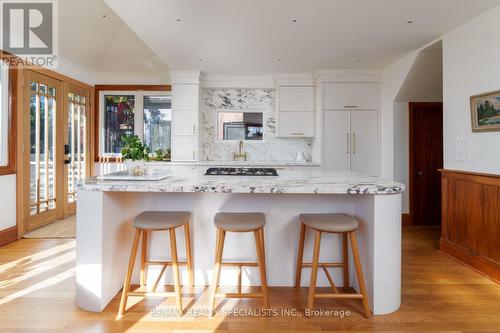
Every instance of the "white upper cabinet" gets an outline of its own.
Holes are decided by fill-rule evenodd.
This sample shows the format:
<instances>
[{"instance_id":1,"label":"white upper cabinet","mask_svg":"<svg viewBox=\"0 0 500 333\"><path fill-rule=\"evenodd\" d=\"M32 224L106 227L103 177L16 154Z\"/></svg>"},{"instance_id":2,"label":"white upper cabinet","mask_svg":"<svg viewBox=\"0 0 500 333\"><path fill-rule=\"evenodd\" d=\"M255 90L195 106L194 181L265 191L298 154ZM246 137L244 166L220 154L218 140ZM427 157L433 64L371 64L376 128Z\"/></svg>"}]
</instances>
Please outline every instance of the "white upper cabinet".
<instances>
[{"instance_id":1,"label":"white upper cabinet","mask_svg":"<svg viewBox=\"0 0 500 333\"><path fill-rule=\"evenodd\" d=\"M278 137L313 137L315 134L315 112L279 112L279 118Z\"/></svg>"},{"instance_id":2,"label":"white upper cabinet","mask_svg":"<svg viewBox=\"0 0 500 333\"><path fill-rule=\"evenodd\" d=\"M324 99L324 109L349 109L372 110L379 110L379 100L378 83L348 83L342 82L340 83L329 83L325 84Z\"/></svg>"},{"instance_id":3,"label":"white upper cabinet","mask_svg":"<svg viewBox=\"0 0 500 333\"><path fill-rule=\"evenodd\" d=\"M198 126L199 112L190 110L175 110L172 115L172 135L198 135Z\"/></svg>"},{"instance_id":4,"label":"white upper cabinet","mask_svg":"<svg viewBox=\"0 0 500 333\"><path fill-rule=\"evenodd\" d=\"M199 84L174 84L172 87L172 110L199 110Z\"/></svg>"},{"instance_id":5,"label":"white upper cabinet","mask_svg":"<svg viewBox=\"0 0 500 333\"><path fill-rule=\"evenodd\" d=\"M314 112L315 110L315 87L302 87L288 86L286 87L278 87L278 107L279 111L285 111L290 112L294 111L303 112L303 111Z\"/></svg>"},{"instance_id":6,"label":"white upper cabinet","mask_svg":"<svg viewBox=\"0 0 500 333\"><path fill-rule=\"evenodd\" d=\"M310 86L280 86L277 90L277 137L315 137L315 88Z\"/></svg>"}]
</instances>

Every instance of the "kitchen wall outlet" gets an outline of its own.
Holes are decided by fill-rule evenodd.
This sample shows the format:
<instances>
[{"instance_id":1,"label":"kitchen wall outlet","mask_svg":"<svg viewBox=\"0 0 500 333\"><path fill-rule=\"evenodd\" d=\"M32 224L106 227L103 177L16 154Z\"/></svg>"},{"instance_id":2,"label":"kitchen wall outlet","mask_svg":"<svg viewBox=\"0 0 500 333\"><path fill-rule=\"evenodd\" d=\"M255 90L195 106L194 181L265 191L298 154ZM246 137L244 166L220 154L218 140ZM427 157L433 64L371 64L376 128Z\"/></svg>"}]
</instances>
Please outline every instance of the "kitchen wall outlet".
<instances>
[{"instance_id":1,"label":"kitchen wall outlet","mask_svg":"<svg viewBox=\"0 0 500 333\"><path fill-rule=\"evenodd\" d=\"M456 140L456 160L459 161L471 161L472 157L472 153L470 147L470 141L469 137L457 137Z\"/></svg>"}]
</instances>

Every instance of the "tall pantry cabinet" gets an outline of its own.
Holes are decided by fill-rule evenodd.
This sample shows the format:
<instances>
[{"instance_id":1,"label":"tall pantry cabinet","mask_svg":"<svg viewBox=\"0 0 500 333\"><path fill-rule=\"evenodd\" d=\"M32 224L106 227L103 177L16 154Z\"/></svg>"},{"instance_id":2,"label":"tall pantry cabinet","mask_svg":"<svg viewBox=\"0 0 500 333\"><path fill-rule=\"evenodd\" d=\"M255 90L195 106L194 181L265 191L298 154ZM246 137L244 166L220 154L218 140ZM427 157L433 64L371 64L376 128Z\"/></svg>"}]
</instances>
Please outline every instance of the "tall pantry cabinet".
<instances>
[{"instance_id":1,"label":"tall pantry cabinet","mask_svg":"<svg viewBox=\"0 0 500 333\"><path fill-rule=\"evenodd\" d=\"M378 165L379 147L378 123L379 113L379 83L338 82L340 83L323 83L323 169L328 170L336 170L353 171L371 175L378 175L379 171Z\"/></svg>"}]
</instances>

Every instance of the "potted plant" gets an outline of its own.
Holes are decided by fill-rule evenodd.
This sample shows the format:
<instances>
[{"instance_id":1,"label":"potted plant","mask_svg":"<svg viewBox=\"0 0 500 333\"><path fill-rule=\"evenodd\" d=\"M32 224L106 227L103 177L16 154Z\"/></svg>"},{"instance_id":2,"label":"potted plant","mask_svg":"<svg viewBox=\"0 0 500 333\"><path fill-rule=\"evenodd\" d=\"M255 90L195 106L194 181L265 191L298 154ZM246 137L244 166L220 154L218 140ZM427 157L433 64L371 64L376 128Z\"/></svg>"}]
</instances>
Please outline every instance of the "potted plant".
<instances>
[{"instance_id":1,"label":"potted plant","mask_svg":"<svg viewBox=\"0 0 500 333\"><path fill-rule=\"evenodd\" d=\"M149 160L149 154L150 148L146 145L143 144L137 135L123 135L122 138L123 149L121 150L122 158L125 162L127 170L135 175L144 175L144 162Z\"/></svg>"}]
</instances>

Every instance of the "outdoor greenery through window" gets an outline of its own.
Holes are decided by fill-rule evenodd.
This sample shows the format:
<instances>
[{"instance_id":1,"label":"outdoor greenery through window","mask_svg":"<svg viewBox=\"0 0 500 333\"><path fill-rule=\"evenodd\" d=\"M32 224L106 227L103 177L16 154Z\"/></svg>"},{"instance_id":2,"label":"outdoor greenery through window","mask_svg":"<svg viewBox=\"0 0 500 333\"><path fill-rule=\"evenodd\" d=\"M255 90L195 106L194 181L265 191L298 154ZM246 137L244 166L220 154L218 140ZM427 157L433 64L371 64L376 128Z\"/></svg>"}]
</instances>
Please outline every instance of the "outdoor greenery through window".
<instances>
[{"instance_id":1,"label":"outdoor greenery through window","mask_svg":"<svg viewBox=\"0 0 500 333\"><path fill-rule=\"evenodd\" d=\"M123 147L122 137L125 135L137 135L150 149L151 153L156 153L159 157L154 159L159 161L168 160L170 154L171 144L171 97L170 93L160 92L140 92L128 91L124 92L112 91L108 91L103 94L101 98L102 103L101 114L102 123L100 133L102 133L101 142L101 148L100 152L105 156L119 156Z\"/></svg>"},{"instance_id":2,"label":"outdoor greenery through window","mask_svg":"<svg viewBox=\"0 0 500 333\"><path fill-rule=\"evenodd\" d=\"M124 95L120 96L114 95L105 95L105 113L106 111L105 120L105 153L120 153L122 146L121 139L123 135L130 135L134 134L134 122L135 100L135 95Z\"/></svg>"}]
</instances>

